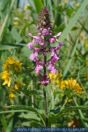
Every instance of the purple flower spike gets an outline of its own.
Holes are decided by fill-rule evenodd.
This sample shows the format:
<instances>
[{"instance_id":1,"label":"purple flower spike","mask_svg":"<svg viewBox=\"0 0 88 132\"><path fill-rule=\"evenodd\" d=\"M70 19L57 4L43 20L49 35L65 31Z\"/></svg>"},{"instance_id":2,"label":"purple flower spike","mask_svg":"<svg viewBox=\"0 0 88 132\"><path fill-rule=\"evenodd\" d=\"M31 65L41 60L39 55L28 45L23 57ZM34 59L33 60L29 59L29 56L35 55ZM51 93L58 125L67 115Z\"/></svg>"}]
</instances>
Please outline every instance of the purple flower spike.
<instances>
[{"instance_id":1,"label":"purple flower spike","mask_svg":"<svg viewBox=\"0 0 88 132\"><path fill-rule=\"evenodd\" d=\"M47 75L48 75L48 72L54 73L58 72L57 71L55 67L56 62L59 60L59 55L58 50L62 47L63 43L64 42L58 42L60 43L56 46L54 46L54 44L57 40L57 38L59 38L61 34L61 32L60 32L56 35L54 36L52 32L52 28L49 17L48 9L46 8L44 8L41 12L39 16L38 33L36 36L32 36L32 35L30 32L29 35L32 39L32 42L28 43L27 47L31 50L32 50L32 53L29 58L35 63L35 72L40 78L40 84L45 85L45 86L49 84L49 79ZM50 56L50 59L48 59L48 56Z\"/></svg>"}]
</instances>

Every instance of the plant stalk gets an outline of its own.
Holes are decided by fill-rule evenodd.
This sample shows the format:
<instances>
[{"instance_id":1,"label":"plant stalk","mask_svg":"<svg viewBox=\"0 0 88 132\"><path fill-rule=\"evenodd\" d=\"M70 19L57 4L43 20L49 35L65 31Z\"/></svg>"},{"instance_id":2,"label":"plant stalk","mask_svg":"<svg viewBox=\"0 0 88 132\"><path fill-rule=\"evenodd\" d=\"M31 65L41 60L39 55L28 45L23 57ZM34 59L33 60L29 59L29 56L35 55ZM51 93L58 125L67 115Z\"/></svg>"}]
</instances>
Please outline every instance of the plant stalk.
<instances>
[{"instance_id":1,"label":"plant stalk","mask_svg":"<svg viewBox=\"0 0 88 132\"><path fill-rule=\"evenodd\" d=\"M46 118L45 116L45 124L47 128L48 126L48 102L47 95L46 86L44 86L43 89L44 101L45 114ZM44 56L44 63L45 65L43 67L44 72L44 76L46 76L46 61L47 59L45 54L43 54Z\"/></svg>"},{"instance_id":2,"label":"plant stalk","mask_svg":"<svg viewBox=\"0 0 88 132\"><path fill-rule=\"evenodd\" d=\"M48 103L46 91L44 86L43 90L44 100L45 115L46 116L45 119L45 124L47 128L48 126Z\"/></svg>"}]
</instances>

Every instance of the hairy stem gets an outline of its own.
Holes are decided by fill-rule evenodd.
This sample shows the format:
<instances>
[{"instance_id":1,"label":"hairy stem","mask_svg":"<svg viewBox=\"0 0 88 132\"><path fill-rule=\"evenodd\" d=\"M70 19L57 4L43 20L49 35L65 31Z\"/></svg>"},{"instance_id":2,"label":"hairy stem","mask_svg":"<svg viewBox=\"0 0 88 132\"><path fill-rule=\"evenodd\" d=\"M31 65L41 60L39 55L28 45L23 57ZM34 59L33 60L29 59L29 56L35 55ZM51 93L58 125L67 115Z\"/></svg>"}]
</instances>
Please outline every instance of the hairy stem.
<instances>
[{"instance_id":1,"label":"hairy stem","mask_svg":"<svg viewBox=\"0 0 88 132\"><path fill-rule=\"evenodd\" d=\"M44 86L43 90L44 100L45 115L46 116L45 121L46 127L48 127L48 103L46 91Z\"/></svg>"},{"instance_id":2,"label":"hairy stem","mask_svg":"<svg viewBox=\"0 0 88 132\"><path fill-rule=\"evenodd\" d=\"M43 88L43 92L44 98L44 102L45 114L46 115L45 122L47 128L48 126L48 103L46 90L46 86L44 87ZM43 68L44 72L44 76L46 76L46 63L47 59L45 53L44 56L44 64Z\"/></svg>"}]
</instances>

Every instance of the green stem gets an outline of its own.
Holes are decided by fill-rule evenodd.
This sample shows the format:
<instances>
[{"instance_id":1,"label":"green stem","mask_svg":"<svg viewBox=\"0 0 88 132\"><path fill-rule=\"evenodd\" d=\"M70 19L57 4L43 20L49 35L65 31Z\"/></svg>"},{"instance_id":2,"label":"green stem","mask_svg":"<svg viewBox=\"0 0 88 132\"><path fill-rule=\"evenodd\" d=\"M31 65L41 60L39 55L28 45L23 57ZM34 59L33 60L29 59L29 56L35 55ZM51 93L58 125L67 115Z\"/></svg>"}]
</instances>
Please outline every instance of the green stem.
<instances>
[{"instance_id":1,"label":"green stem","mask_svg":"<svg viewBox=\"0 0 88 132\"><path fill-rule=\"evenodd\" d=\"M44 86L46 87L43 86L43 89L44 101L45 114L46 118L45 116L45 122L47 128L48 126L48 102L46 88L48 87ZM46 71L47 73L46 68L47 58L46 54L43 54L44 60L44 62L45 66L44 64L43 69L44 73L43 74L45 78L46 75ZM45 41L46 43L46 40Z\"/></svg>"},{"instance_id":2,"label":"green stem","mask_svg":"<svg viewBox=\"0 0 88 132\"><path fill-rule=\"evenodd\" d=\"M68 97L66 97L64 103L60 109L60 112L64 110L66 103L67 105Z\"/></svg>"},{"instance_id":3,"label":"green stem","mask_svg":"<svg viewBox=\"0 0 88 132\"><path fill-rule=\"evenodd\" d=\"M34 95L31 96L32 107L34 108L35 100L34 99ZM31 81L30 87L31 85L31 90L34 90L33 82Z\"/></svg>"},{"instance_id":4,"label":"green stem","mask_svg":"<svg viewBox=\"0 0 88 132\"><path fill-rule=\"evenodd\" d=\"M44 100L45 115L46 117L45 118L45 122L47 128L48 126L48 103L46 91L44 86L43 90Z\"/></svg>"}]
</instances>

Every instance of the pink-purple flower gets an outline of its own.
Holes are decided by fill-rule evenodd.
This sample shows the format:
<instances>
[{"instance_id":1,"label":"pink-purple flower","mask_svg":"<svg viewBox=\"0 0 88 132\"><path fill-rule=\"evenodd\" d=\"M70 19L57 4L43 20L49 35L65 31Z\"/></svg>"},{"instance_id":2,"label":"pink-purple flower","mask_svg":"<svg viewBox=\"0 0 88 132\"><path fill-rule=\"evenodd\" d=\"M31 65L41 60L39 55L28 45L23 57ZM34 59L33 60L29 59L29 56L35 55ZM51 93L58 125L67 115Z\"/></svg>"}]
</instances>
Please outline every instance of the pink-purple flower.
<instances>
[{"instance_id":1,"label":"pink-purple flower","mask_svg":"<svg viewBox=\"0 0 88 132\"><path fill-rule=\"evenodd\" d=\"M42 29L41 33L44 37L45 36L49 35L49 30L45 28L43 29Z\"/></svg>"},{"instance_id":2,"label":"pink-purple flower","mask_svg":"<svg viewBox=\"0 0 88 132\"><path fill-rule=\"evenodd\" d=\"M36 61L38 57L38 53L36 52L33 53L29 56L30 60L34 61L35 62Z\"/></svg>"},{"instance_id":3,"label":"pink-purple flower","mask_svg":"<svg viewBox=\"0 0 88 132\"><path fill-rule=\"evenodd\" d=\"M27 46L30 50L31 49L33 48L33 42L29 42Z\"/></svg>"},{"instance_id":4,"label":"pink-purple flower","mask_svg":"<svg viewBox=\"0 0 88 132\"><path fill-rule=\"evenodd\" d=\"M37 73L38 75L43 68L43 66L39 64L37 64L35 68L36 75Z\"/></svg>"},{"instance_id":5,"label":"pink-purple flower","mask_svg":"<svg viewBox=\"0 0 88 132\"><path fill-rule=\"evenodd\" d=\"M52 73L56 73L57 71L54 65L52 63L48 65L48 70Z\"/></svg>"},{"instance_id":6,"label":"pink-purple flower","mask_svg":"<svg viewBox=\"0 0 88 132\"><path fill-rule=\"evenodd\" d=\"M62 42L58 42L60 43L56 46L54 46L54 43L57 42L58 37L60 37L61 33L60 31L57 35L53 35L52 30L50 23L48 9L46 8L44 8L40 14L40 19L43 19L39 21L38 31L39 31L37 35L36 36L32 36L32 35L30 32L29 35L32 39L32 42L29 42L27 46L31 51L32 49L32 53L29 58L30 58L30 60L34 61L35 65L35 73L40 76L41 76L40 83L43 85L47 85L49 83L48 72L55 73L57 72L55 65L58 60L59 60L59 56L58 51L61 47L63 44Z\"/></svg>"},{"instance_id":7,"label":"pink-purple flower","mask_svg":"<svg viewBox=\"0 0 88 132\"><path fill-rule=\"evenodd\" d=\"M51 37L49 40L50 43L54 43L56 41L55 37Z\"/></svg>"}]
</instances>

